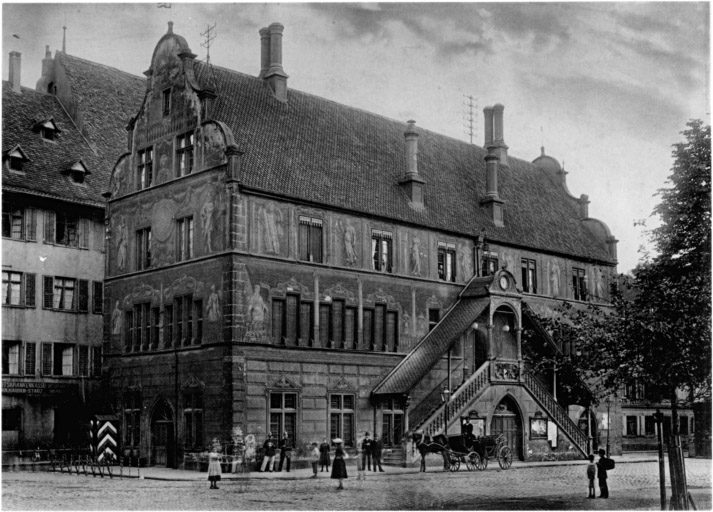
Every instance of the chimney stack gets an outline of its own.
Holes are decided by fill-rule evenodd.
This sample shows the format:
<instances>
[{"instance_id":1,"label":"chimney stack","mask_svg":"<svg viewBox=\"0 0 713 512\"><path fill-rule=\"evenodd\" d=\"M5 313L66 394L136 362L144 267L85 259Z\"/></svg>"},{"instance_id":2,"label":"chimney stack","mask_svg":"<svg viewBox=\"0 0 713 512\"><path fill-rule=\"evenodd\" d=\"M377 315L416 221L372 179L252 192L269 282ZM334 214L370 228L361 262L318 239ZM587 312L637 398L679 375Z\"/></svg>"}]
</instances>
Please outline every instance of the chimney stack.
<instances>
[{"instance_id":1,"label":"chimney stack","mask_svg":"<svg viewBox=\"0 0 713 512\"><path fill-rule=\"evenodd\" d=\"M282 34L285 27L279 23L272 23L269 27L269 47L270 67L264 77L270 86L276 98L281 101L287 101L287 80L288 76L284 71L282 67Z\"/></svg>"},{"instance_id":2,"label":"chimney stack","mask_svg":"<svg viewBox=\"0 0 713 512\"><path fill-rule=\"evenodd\" d=\"M414 209L421 211L424 207L424 199L423 188L425 181L418 173L418 140L419 134L416 132L414 119L407 121L407 127L404 133L405 145L404 153L406 162L405 175L399 182L406 192L409 199L409 206Z\"/></svg>"},{"instance_id":3,"label":"chimney stack","mask_svg":"<svg viewBox=\"0 0 713 512\"><path fill-rule=\"evenodd\" d=\"M49 76L52 71L53 63L51 52L48 45L46 45L46 50L44 59L42 61L42 76Z\"/></svg>"},{"instance_id":4,"label":"chimney stack","mask_svg":"<svg viewBox=\"0 0 713 512\"><path fill-rule=\"evenodd\" d=\"M582 194L578 202L579 204L579 214L582 219L586 219L589 218L588 211L588 206L590 202L587 194Z\"/></svg>"},{"instance_id":5,"label":"chimney stack","mask_svg":"<svg viewBox=\"0 0 713 512\"><path fill-rule=\"evenodd\" d=\"M17 93L21 93L21 53L16 51L11 51L9 54L9 80L12 90Z\"/></svg>"},{"instance_id":6,"label":"chimney stack","mask_svg":"<svg viewBox=\"0 0 713 512\"><path fill-rule=\"evenodd\" d=\"M264 78L267 73L270 66L270 30L266 27L264 27L259 30L261 41L261 68L259 78Z\"/></svg>"},{"instance_id":7,"label":"chimney stack","mask_svg":"<svg viewBox=\"0 0 713 512\"><path fill-rule=\"evenodd\" d=\"M503 118L504 106L498 103L491 107L484 107L485 135L485 147L487 150L490 146L497 148L496 153L502 165L508 165L507 154L508 147L504 141L504 120Z\"/></svg>"},{"instance_id":8,"label":"chimney stack","mask_svg":"<svg viewBox=\"0 0 713 512\"><path fill-rule=\"evenodd\" d=\"M485 157L486 165L486 195L481 204L487 208L496 227L504 227L504 218L503 207L504 201L500 199L498 189L498 184L499 158L497 154L498 147L491 145L488 148L488 152Z\"/></svg>"}]
</instances>

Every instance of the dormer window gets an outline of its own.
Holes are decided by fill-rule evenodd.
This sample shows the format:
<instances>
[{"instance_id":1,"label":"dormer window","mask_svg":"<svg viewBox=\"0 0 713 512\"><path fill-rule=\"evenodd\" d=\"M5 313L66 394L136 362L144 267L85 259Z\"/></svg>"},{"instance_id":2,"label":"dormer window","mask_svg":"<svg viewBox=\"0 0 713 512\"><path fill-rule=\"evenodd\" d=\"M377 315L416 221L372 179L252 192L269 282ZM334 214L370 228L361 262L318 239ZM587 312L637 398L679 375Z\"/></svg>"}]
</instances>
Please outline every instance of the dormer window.
<instances>
[{"instance_id":1,"label":"dormer window","mask_svg":"<svg viewBox=\"0 0 713 512\"><path fill-rule=\"evenodd\" d=\"M170 115L171 105L171 89L169 88L162 92L162 114L165 118Z\"/></svg>"},{"instance_id":2,"label":"dormer window","mask_svg":"<svg viewBox=\"0 0 713 512\"><path fill-rule=\"evenodd\" d=\"M32 128L34 132L40 133L43 140L51 141L55 141L58 135L61 131L52 118L35 122Z\"/></svg>"},{"instance_id":3,"label":"dormer window","mask_svg":"<svg viewBox=\"0 0 713 512\"><path fill-rule=\"evenodd\" d=\"M91 174L84 164L81 160L80 160L73 163L73 164L62 171L62 174L69 175L73 183L80 184L84 184L86 175Z\"/></svg>"},{"instance_id":4,"label":"dormer window","mask_svg":"<svg viewBox=\"0 0 713 512\"><path fill-rule=\"evenodd\" d=\"M12 172L17 173L24 173L24 164L29 161L29 160L19 145L9 151L5 154L5 158L8 169Z\"/></svg>"}]
</instances>

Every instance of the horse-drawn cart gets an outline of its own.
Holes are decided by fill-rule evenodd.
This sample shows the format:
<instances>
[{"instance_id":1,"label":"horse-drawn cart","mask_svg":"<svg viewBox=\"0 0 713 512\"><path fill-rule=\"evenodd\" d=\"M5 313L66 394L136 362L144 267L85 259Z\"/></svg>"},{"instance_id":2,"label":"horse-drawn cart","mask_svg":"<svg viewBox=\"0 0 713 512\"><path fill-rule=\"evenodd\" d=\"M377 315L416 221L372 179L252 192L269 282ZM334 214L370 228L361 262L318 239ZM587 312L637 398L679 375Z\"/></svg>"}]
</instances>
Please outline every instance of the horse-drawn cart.
<instances>
[{"instance_id":1,"label":"horse-drawn cart","mask_svg":"<svg viewBox=\"0 0 713 512\"><path fill-rule=\"evenodd\" d=\"M421 468L425 472L425 454L430 453L440 453L444 458L444 469L451 471L458 471L463 462L469 471L486 469L490 458L495 458L502 469L509 469L513 459L512 450L508 445L504 434L495 435L476 437L464 435L456 435L450 436L438 435L430 439L426 437L414 435L414 440L422 458Z\"/></svg>"}]
</instances>

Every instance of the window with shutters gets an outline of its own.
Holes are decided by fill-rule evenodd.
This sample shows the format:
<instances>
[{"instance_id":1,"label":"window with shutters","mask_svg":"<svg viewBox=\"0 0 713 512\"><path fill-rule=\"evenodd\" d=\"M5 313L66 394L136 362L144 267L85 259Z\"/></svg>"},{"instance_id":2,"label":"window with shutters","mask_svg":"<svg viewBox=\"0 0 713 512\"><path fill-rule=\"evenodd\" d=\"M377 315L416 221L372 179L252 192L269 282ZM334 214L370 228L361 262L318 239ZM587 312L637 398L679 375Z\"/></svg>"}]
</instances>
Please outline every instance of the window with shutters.
<instances>
[{"instance_id":1,"label":"window with shutters","mask_svg":"<svg viewBox=\"0 0 713 512\"><path fill-rule=\"evenodd\" d=\"M345 304L343 300L334 300L332 304L330 338L330 347L333 348L340 349L344 348L344 322Z\"/></svg>"},{"instance_id":2,"label":"window with shutters","mask_svg":"<svg viewBox=\"0 0 713 512\"><path fill-rule=\"evenodd\" d=\"M376 305L374 316L374 323L373 327L374 331L373 337L372 350L379 351L385 351L384 341L385 343L385 321L386 305Z\"/></svg>"},{"instance_id":3,"label":"window with shutters","mask_svg":"<svg viewBox=\"0 0 713 512\"><path fill-rule=\"evenodd\" d=\"M323 259L323 251L322 246L323 238L323 223L321 219L304 216L299 216L299 239L298 243L299 249L299 256L300 260L313 262L322 263Z\"/></svg>"},{"instance_id":4,"label":"window with shutters","mask_svg":"<svg viewBox=\"0 0 713 512\"><path fill-rule=\"evenodd\" d=\"M171 348L173 345L173 322L174 324L173 306L169 304L164 306L163 336L164 348Z\"/></svg>"},{"instance_id":5,"label":"window with shutters","mask_svg":"<svg viewBox=\"0 0 713 512\"><path fill-rule=\"evenodd\" d=\"M98 347L92 347L92 376L97 377L101 377L102 367L102 347L96 346Z\"/></svg>"},{"instance_id":6,"label":"window with shutters","mask_svg":"<svg viewBox=\"0 0 713 512\"><path fill-rule=\"evenodd\" d=\"M319 346L327 348L331 347L330 342L330 329L331 325L330 318L331 308L329 304L319 304Z\"/></svg>"},{"instance_id":7,"label":"window with shutters","mask_svg":"<svg viewBox=\"0 0 713 512\"><path fill-rule=\"evenodd\" d=\"M535 260L523 258L521 260L521 283L523 291L527 293L537 293L537 283L536 264Z\"/></svg>"},{"instance_id":8,"label":"window with shutters","mask_svg":"<svg viewBox=\"0 0 713 512\"><path fill-rule=\"evenodd\" d=\"M80 279L78 282L78 290L79 294L78 301L78 312L89 312L89 281Z\"/></svg>"},{"instance_id":9,"label":"window with shutters","mask_svg":"<svg viewBox=\"0 0 713 512\"><path fill-rule=\"evenodd\" d=\"M181 219L177 220L177 248L176 261L183 261L193 257L193 216L189 216Z\"/></svg>"},{"instance_id":10,"label":"window with shutters","mask_svg":"<svg viewBox=\"0 0 713 512\"><path fill-rule=\"evenodd\" d=\"M285 305L286 301L283 299L272 299L272 333L274 342L278 344L283 344L286 338Z\"/></svg>"},{"instance_id":11,"label":"window with shutters","mask_svg":"<svg viewBox=\"0 0 713 512\"><path fill-rule=\"evenodd\" d=\"M385 338L385 351L396 352L398 351L398 315L396 311L387 311L386 315Z\"/></svg>"},{"instance_id":12,"label":"window with shutters","mask_svg":"<svg viewBox=\"0 0 713 512\"><path fill-rule=\"evenodd\" d=\"M354 422L355 418L355 396L352 394L342 394L332 393L330 396L330 439L341 438L344 442L344 446L354 446L355 438L354 432L355 428Z\"/></svg>"},{"instance_id":13,"label":"window with shutters","mask_svg":"<svg viewBox=\"0 0 713 512\"><path fill-rule=\"evenodd\" d=\"M185 438L184 443L186 448L191 449L200 449L203 445L203 398L201 390L192 388L184 394L184 408Z\"/></svg>"},{"instance_id":14,"label":"window with shutters","mask_svg":"<svg viewBox=\"0 0 713 512\"><path fill-rule=\"evenodd\" d=\"M373 269L382 272L392 272L392 233L390 232L374 229L372 232L372 257Z\"/></svg>"},{"instance_id":15,"label":"window with shutters","mask_svg":"<svg viewBox=\"0 0 713 512\"><path fill-rule=\"evenodd\" d=\"M295 446L299 446L297 439L297 393L291 392L270 392L269 429L275 439L281 438L283 432L287 431L290 438Z\"/></svg>"},{"instance_id":16,"label":"window with shutters","mask_svg":"<svg viewBox=\"0 0 713 512\"><path fill-rule=\"evenodd\" d=\"M347 306L345 309L344 326L344 348L351 349L357 349L357 342L358 338L357 333L357 312L356 308Z\"/></svg>"},{"instance_id":17,"label":"window with shutters","mask_svg":"<svg viewBox=\"0 0 713 512\"><path fill-rule=\"evenodd\" d=\"M285 344L293 346L297 345L299 334L299 295L288 294L286 298L286 309L284 318L285 324L285 335L281 342Z\"/></svg>"},{"instance_id":18,"label":"window with shutters","mask_svg":"<svg viewBox=\"0 0 713 512\"><path fill-rule=\"evenodd\" d=\"M307 302L301 302L298 294L287 294L286 298L272 298L272 335L275 343L284 345L295 346L311 346L311 340L313 339L312 304Z\"/></svg>"},{"instance_id":19,"label":"window with shutters","mask_svg":"<svg viewBox=\"0 0 713 512\"><path fill-rule=\"evenodd\" d=\"M42 375L47 376L51 376L53 368L53 360L52 343L42 343L42 352L41 371Z\"/></svg>"},{"instance_id":20,"label":"window with shutters","mask_svg":"<svg viewBox=\"0 0 713 512\"><path fill-rule=\"evenodd\" d=\"M10 201L3 201L2 206L2 237L19 240L36 241L36 224L37 210L33 208L24 208L14 204Z\"/></svg>"},{"instance_id":21,"label":"window with shutters","mask_svg":"<svg viewBox=\"0 0 713 512\"><path fill-rule=\"evenodd\" d=\"M439 279L451 282L455 282L456 276L456 252L455 245L451 243L438 242L437 252L438 270Z\"/></svg>"},{"instance_id":22,"label":"window with shutters","mask_svg":"<svg viewBox=\"0 0 713 512\"><path fill-rule=\"evenodd\" d=\"M2 374L17 375L20 373L20 341L12 341L2 340Z\"/></svg>"},{"instance_id":23,"label":"window with shutters","mask_svg":"<svg viewBox=\"0 0 713 512\"><path fill-rule=\"evenodd\" d=\"M301 302L300 307L300 346L314 346L314 340L313 303L309 302Z\"/></svg>"},{"instance_id":24,"label":"window with shutters","mask_svg":"<svg viewBox=\"0 0 713 512\"><path fill-rule=\"evenodd\" d=\"M74 358L75 346L71 344L61 343L53 343L53 375L58 376L70 376L74 375Z\"/></svg>"},{"instance_id":25,"label":"window with shutters","mask_svg":"<svg viewBox=\"0 0 713 512\"><path fill-rule=\"evenodd\" d=\"M103 314L103 281L93 281L92 284L93 288L92 303L92 312L96 314Z\"/></svg>"},{"instance_id":26,"label":"window with shutters","mask_svg":"<svg viewBox=\"0 0 713 512\"><path fill-rule=\"evenodd\" d=\"M141 426L141 416L142 404L141 391L136 389L131 389L124 393L124 427L123 431L124 437L123 442L124 446L133 447L139 446L140 442Z\"/></svg>"},{"instance_id":27,"label":"window with shutters","mask_svg":"<svg viewBox=\"0 0 713 512\"><path fill-rule=\"evenodd\" d=\"M80 304L77 287L78 283L76 279L63 277L43 276L44 281L43 292L43 308L67 311L77 311ZM81 299L87 302L81 304L85 311L88 309L88 282L83 280L79 280L83 282L82 289L86 289L86 295Z\"/></svg>"},{"instance_id":28,"label":"window with shutters","mask_svg":"<svg viewBox=\"0 0 713 512\"><path fill-rule=\"evenodd\" d=\"M137 152L137 156L138 160L137 165L137 176L136 180L137 186L137 190L141 190L150 187L153 182L153 147L148 147Z\"/></svg>"},{"instance_id":29,"label":"window with shutters","mask_svg":"<svg viewBox=\"0 0 713 512\"><path fill-rule=\"evenodd\" d=\"M80 345L78 348L78 370L79 376L89 376L90 365L89 356L89 346L84 345Z\"/></svg>"},{"instance_id":30,"label":"window with shutters","mask_svg":"<svg viewBox=\"0 0 713 512\"><path fill-rule=\"evenodd\" d=\"M3 271L2 274L3 296L3 305L12 306L18 306L22 305L22 280L23 274L19 272L15 272Z\"/></svg>"},{"instance_id":31,"label":"window with shutters","mask_svg":"<svg viewBox=\"0 0 713 512\"><path fill-rule=\"evenodd\" d=\"M141 270L149 268L151 265L151 228L147 227L136 231L136 269Z\"/></svg>"},{"instance_id":32,"label":"window with shutters","mask_svg":"<svg viewBox=\"0 0 713 512\"><path fill-rule=\"evenodd\" d=\"M586 277L585 269L573 267L572 270L572 278L573 296L575 300L587 300Z\"/></svg>"},{"instance_id":33,"label":"window with shutters","mask_svg":"<svg viewBox=\"0 0 713 512\"><path fill-rule=\"evenodd\" d=\"M24 373L27 375L35 375L37 370L36 360L37 354L37 343L31 342L25 342L25 369Z\"/></svg>"},{"instance_id":34,"label":"window with shutters","mask_svg":"<svg viewBox=\"0 0 713 512\"><path fill-rule=\"evenodd\" d=\"M192 173L194 162L194 136L192 131L183 135L177 137L176 152L176 177L179 177L188 175Z\"/></svg>"}]
</instances>

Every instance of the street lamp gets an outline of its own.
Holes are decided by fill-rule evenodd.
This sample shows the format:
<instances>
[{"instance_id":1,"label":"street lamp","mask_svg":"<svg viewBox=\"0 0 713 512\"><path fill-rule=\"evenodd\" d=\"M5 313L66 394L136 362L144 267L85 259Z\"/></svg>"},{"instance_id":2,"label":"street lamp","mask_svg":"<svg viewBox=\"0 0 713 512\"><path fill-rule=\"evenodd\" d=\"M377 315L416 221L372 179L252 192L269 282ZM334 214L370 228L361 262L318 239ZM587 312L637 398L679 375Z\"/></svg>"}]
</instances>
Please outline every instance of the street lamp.
<instances>
[{"instance_id":1,"label":"street lamp","mask_svg":"<svg viewBox=\"0 0 713 512\"><path fill-rule=\"evenodd\" d=\"M447 438L448 434L448 422L449 418L448 413L448 404L451 391L445 385L441 393L441 399L444 404L444 432Z\"/></svg>"}]
</instances>

